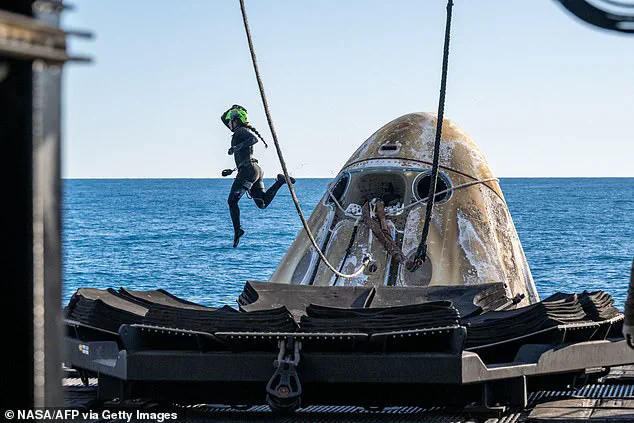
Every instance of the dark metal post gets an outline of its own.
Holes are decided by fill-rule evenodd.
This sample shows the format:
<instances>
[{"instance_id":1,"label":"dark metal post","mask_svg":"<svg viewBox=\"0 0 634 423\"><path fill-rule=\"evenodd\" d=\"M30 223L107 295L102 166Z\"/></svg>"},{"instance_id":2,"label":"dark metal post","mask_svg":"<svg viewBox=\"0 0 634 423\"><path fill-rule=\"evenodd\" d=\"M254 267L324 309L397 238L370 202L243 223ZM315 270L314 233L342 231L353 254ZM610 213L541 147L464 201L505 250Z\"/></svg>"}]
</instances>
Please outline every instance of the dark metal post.
<instances>
[{"instance_id":1,"label":"dark metal post","mask_svg":"<svg viewBox=\"0 0 634 423\"><path fill-rule=\"evenodd\" d=\"M67 57L65 51L65 34L56 28L62 2L34 2L30 0L5 0L0 7L0 124L0 165L3 175L2 209L5 215L2 220L3 274L4 347L8 353L2 384L5 409L27 409L35 407L63 405L61 383L61 231L60 117L61 68Z\"/></svg>"},{"instance_id":2,"label":"dark metal post","mask_svg":"<svg viewBox=\"0 0 634 423\"><path fill-rule=\"evenodd\" d=\"M31 62L0 55L0 149L0 166L3 184L2 207L4 218L0 221L3 247L3 284L4 338L10 342L10 361L5 364L11 367L2 373L3 394L2 399L4 409L28 408L32 406L34 397L33 346L33 259L32 182L33 178L32 159L32 97L33 87ZM30 1L12 0L3 3L2 10L31 16ZM9 380L9 375L18 375Z\"/></svg>"}]
</instances>

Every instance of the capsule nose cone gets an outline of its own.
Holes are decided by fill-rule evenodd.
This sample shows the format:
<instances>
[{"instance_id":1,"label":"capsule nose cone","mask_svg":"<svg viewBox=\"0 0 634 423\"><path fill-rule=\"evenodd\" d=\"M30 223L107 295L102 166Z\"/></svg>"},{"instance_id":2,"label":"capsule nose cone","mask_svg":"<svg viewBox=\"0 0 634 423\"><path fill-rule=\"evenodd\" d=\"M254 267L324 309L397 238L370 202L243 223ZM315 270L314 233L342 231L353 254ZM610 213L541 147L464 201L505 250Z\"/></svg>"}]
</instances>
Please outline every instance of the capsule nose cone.
<instances>
[{"instance_id":1,"label":"capsule nose cone","mask_svg":"<svg viewBox=\"0 0 634 423\"><path fill-rule=\"evenodd\" d=\"M437 120L436 114L430 113L412 113L400 117L388 123L377 131L357 149L346 163L343 168L369 160L391 159L415 161L428 166L432 165L436 132ZM488 179L494 177L484 155L470 137L457 125L449 119L444 119L443 124L440 148L439 163L441 167L470 176L475 179Z\"/></svg>"}]
</instances>

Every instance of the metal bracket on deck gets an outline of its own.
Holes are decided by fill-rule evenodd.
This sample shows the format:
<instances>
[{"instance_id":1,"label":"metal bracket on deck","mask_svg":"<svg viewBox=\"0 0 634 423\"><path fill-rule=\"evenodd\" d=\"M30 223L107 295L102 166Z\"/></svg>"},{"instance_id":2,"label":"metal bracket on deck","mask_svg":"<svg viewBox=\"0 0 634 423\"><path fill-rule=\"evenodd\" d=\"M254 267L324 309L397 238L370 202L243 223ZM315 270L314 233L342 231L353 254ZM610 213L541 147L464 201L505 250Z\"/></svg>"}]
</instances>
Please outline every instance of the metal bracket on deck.
<instances>
[{"instance_id":1,"label":"metal bracket on deck","mask_svg":"<svg viewBox=\"0 0 634 423\"><path fill-rule=\"evenodd\" d=\"M268 382L266 388L268 406L274 411L287 412L293 411L300 407L301 401L302 388L296 368L299 363L300 357L301 342L290 336L285 339L281 339L278 343L279 347L278 357L274 362L275 371Z\"/></svg>"},{"instance_id":2,"label":"metal bracket on deck","mask_svg":"<svg viewBox=\"0 0 634 423\"><path fill-rule=\"evenodd\" d=\"M482 384L482 390L481 403L472 405L465 408L465 410L473 414L490 415L499 416L506 411L509 406L514 407L525 408L528 404L527 385L525 376L493 381L488 381Z\"/></svg>"}]
</instances>

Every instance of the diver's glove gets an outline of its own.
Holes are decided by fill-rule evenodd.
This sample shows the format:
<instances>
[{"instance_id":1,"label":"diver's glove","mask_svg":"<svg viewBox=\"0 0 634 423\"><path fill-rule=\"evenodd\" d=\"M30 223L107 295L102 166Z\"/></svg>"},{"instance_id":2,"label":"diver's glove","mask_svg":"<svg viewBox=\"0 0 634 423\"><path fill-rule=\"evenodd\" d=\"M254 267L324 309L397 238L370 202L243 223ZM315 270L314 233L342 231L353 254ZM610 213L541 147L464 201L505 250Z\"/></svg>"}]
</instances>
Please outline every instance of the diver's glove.
<instances>
[{"instance_id":1,"label":"diver's glove","mask_svg":"<svg viewBox=\"0 0 634 423\"><path fill-rule=\"evenodd\" d=\"M234 147L230 147L232 148L229 148L228 153L228 155L233 155L234 151Z\"/></svg>"}]
</instances>

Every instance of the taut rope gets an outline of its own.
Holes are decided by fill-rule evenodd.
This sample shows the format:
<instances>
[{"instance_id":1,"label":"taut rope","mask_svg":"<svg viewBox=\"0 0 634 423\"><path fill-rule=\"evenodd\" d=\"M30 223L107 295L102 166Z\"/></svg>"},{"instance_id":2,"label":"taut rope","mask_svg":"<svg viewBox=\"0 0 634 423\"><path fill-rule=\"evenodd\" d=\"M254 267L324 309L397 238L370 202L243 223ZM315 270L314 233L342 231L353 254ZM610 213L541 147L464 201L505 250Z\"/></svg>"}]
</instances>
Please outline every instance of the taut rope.
<instances>
[{"instance_id":1,"label":"taut rope","mask_svg":"<svg viewBox=\"0 0 634 423\"><path fill-rule=\"evenodd\" d=\"M447 13L445 33L440 93L437 118L437 123L431 179L427 198L428 199L424 224L421 240L413 260L413 265L408 269L412 271L416 270L427 259L427 239L430 227L432 210L435 200L435 193L437 182L439 163L440 142L441 140L444 111L447 76L451 22L452 14L453 0L448 0L446 9Z\"/></svg>"},{"instance_id":2,"label":"taut rope","mask_svg":"<svg viewBox=\"0 0 634 423\"><path fill-rule=\"evenodd\" d=\"M244 0L240 0L240 4L243 21L255 74L257 81L263 106L279 160L293 201L300 219L308 237L323 263L338 277L345 278L353 278L362 274L370 261L370 256L363 257L363 265L354 272L350 274L345 274L338 271L327 259L317 243L308 225L308 223L303 213L289 176L286 163L284 159L274 126L268 104L255 53L249 26Z\"/></svg>"}]
</instances>

